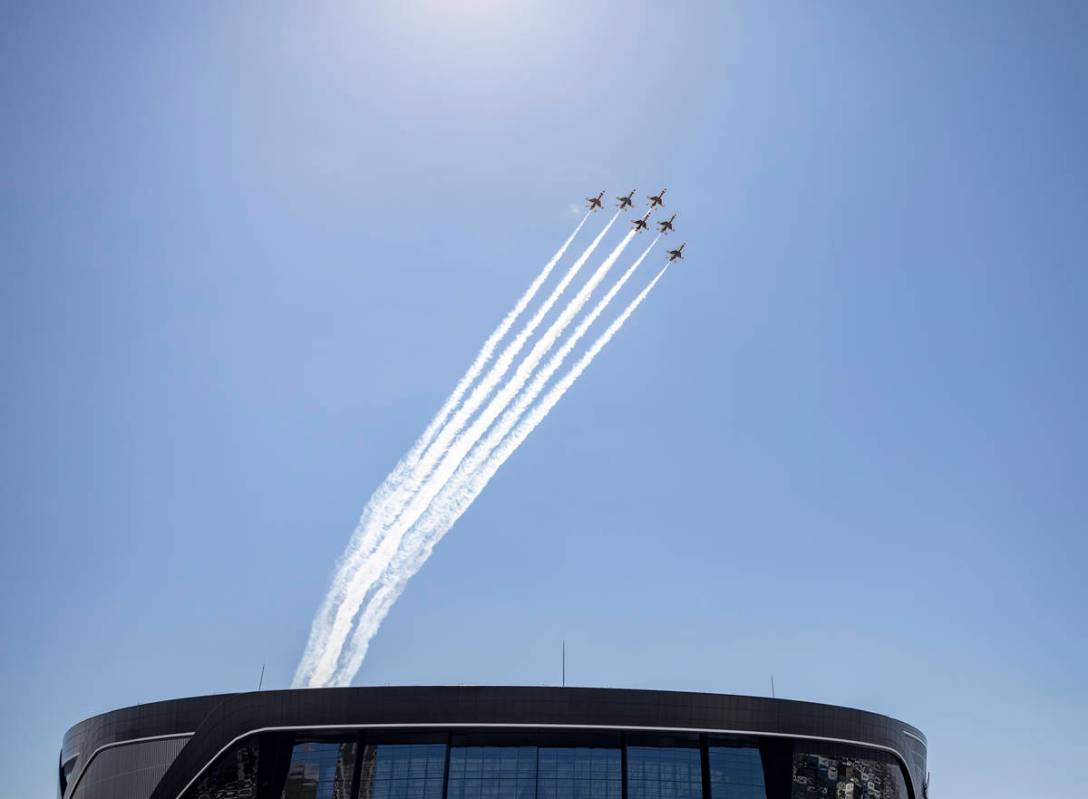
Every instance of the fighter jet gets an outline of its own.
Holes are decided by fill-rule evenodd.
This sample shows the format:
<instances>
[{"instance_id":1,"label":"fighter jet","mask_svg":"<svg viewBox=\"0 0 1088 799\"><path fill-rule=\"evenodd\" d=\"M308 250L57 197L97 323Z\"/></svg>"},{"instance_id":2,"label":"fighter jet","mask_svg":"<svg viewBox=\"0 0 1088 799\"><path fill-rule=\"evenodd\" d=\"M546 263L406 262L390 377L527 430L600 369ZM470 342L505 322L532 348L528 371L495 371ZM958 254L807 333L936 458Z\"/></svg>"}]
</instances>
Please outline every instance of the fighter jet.
<instances>
[{"instance_id":1,"label":"fighter jet","mask_svg":"<svg viewBox=\"0 0 1088 799\"><path fill-rule=\"evenodd\" d=\"M596 197L586 198L587 206L591 212L603 207L602 206L602 198L605 191L601 191Z\"/></svg>"},{"instance_id":2,"label":"fighter jet","mask_svg":"<svg viewBox=\"0 0 1088 799\"><path fill-rule=\"evenodd\" d=\"M637 232L647 229L648 223L647 221L652 211L647 211L642 218L633 220L632 222L634 230Z\"/></svg>"},{"instance_id":3,"label":"fighter jet","mask_svg":"<svg viewBox=\"0 0 1088 799\"><path fill-rule=\"evenodd\" d=\"M618 201L617 205L621 210L632 207L633 203L633 196L636 190L632 190L627 196L620 196L616 198Z\"/></svg>"},{"instance_id":4,"label":"fighter jet","mask_svg":"<svg viewBox=\"0 0 1088 799\"><path fill-rule=\"evenodd\" d=\"M683 250L686 245L686 241L678 248L674 250L669 250L667 253L667 261L670 262L683 259Z\"/></svg>"},{"instance_id":5,"label":"fighter jet","mask_svg":"<svg viewBox=\"0 0 1088 799\"><path fill-rule=\"evenodd\" d=\"M666 190L664 187L658 195L648 195L649 206L652 209L658 206L664 206L664 197Z\"/></svg>"},{"instance_id":6,"label":"fighter jet","mask_svg":"<svg viewBox=\"0 0 1088 799\"><path fill-rule=\"evenodd\" d=\"M662 220L657 222L661 234L666 234L670 231L674 230L674 227L673 223L676 217L675 213L667 220Z\"/></svg>"}]
</instances>

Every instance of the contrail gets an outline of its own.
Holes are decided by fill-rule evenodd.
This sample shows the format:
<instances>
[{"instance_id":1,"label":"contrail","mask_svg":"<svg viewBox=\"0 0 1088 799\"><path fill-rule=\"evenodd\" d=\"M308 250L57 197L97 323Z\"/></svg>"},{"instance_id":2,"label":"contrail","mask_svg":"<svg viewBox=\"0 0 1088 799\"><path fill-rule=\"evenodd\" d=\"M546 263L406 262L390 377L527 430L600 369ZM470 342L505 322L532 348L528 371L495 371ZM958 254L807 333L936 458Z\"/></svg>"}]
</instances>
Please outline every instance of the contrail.
<instances>
[{"instance_id":1,"label":"contrail","mask_svg":"<svg viewBox=\"0 0 1088 799\"><path fill-rule=\"evenodd\" d=\"M372 596L361 616L352 639L346 661L331 679L330 684L336 686L348 685L360 668L372 638L410 578L416 574L428 558L436 545L479 495L502 465L535 429L654 288L670 267L667 263L651 281L595 341L576 363L530 411L475 472L451 481L436 498L419 521L395 563L387 570L384 582Z\"/></svg>"},{"instance_id":2,"label":"contrail","mask_svg":"<svg viewBox=\"0 0 1088 799\"><path fill-rule=\"evenodd\" d=\"M533 378L529 385L506 410L499 421L488 433L485 439L474 447L461 464L453 478L449 481L440 496L457 491L476 471L514 426L587 331L626 283L661 238L659 233L623 275L619 278L540 371ZM370 607L381 607L385 596L389 594L387 573L404 569L399 559L405 556L398 552L364 611L357 630L365 625ZM349 666L357 660L360 666L366 650L358 651L356 642L358 632L349 647L348 657L349 665L343 667L332 679L334 684L349 684L359 666ZM455 505L460 504L456 497L451 502ZM373 633L365 636L368 643ZM407 543L403 549L412 549Z\"/></svg>"},{"instance_id":3,"label":"contrail","mask_svg":"<svg viewBox=\"0 0 1088 799\"><path fill-rule=\"evenodd\" d=\"M419 468L412 472L398 498L401 502L400 507L393 510L399 514L455 438L479 407L501 381L517 356L543 319L589 259L621 213L617 211L597 236L572 265L544 302L496 360L494 366L486 373L465 402L456 412L450 422L440 430L434 440L427 448L419 462Z\"/></svg>"},{"instance_id":4,"label":"contrail","mask_svg":"<svg viewBox=\"0 0 1088 799\"><path fill-rule=\"evenodd\" d=\"M453 486L472 474L500 443L533 403L585 334L607 307L649 254L660 238L659 233L633 263L580 322L575 330L537 373L529 384L506 409L499 421L490 429L485 438L472 449L459 468L455 477L449 484Z\"/></svg>"},{"instance_id":5,"label":"contrail","mask_svg":"<svg viewBox=\"0 0 1088 799\"><path fill-rule=\"evenodd\" d=\"M373 537L365 534L387 527L399 511L391 512L390 503L398 488L419 464L421 457L491 358L495 350L533 299L572 243L590 216L587 211L574 230L540 272L485 342L471 364L419 438L372 495L360 518L348 548L339 561L333 583L314 620L308 642L295 676L294 685L301 684L317 658L324 635L332 623L331 617L342 596L342 587L348 574L357 570L375 544ZM538 312L522 334L522 346L543 315ZM549 309L559 295L554 290L544 305ZM562 284L564 289L574 275L569 271ZM512 359L517 351L507 356L509 348L499 357ZM580 259L582 264L592 254L592 249ZM378 525L371 522L378 515Z\"/></svg>"},{"instance_id":6,"label":"contrail","mask_svg":"<svg viewBox=\"0 0 1088 799\"><path fill-rule=\"evenodd\" d=\"M308 677L308 685L324 685L333 674L351 630L353 620L369 592L373 589L385 568L399 550L403 536L426 510L432 500L455 471L475 443L526 383L534 369L579 311L633 238L636 231L630 231L615 247L523 359L508 382L502 387L464 433L458 435L443 454L434 472L424 480L404 510L387 531L368 558L365 569L359 571L344 593L329 632L323 639L323 649Z\"/></svg>"},{"instance_id":7,"label":"contrail","mask_svg":"<svg viewBox=\"0 0 1088 799\"><path fill-rule=\"evenodd\" d=\"M547 263L528 288L484 343L474 360L423 433L405 457L405 461L417 461L421 451L428 446L447 419L460 402L463 396L483 370L500 342L512 328L515 322L525 310L585 224L591 213L587 211L572 233Z\"/></svg>"}]
</instances>

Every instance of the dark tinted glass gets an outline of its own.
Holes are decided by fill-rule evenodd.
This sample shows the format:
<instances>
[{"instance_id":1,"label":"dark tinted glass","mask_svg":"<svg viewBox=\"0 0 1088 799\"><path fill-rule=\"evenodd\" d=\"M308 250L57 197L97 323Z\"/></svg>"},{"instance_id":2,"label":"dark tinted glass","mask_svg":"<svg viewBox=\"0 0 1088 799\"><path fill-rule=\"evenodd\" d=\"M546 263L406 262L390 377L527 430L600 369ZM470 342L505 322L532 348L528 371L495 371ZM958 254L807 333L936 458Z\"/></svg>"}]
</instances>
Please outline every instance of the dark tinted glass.
<instances>
[{"instance_id":1,"label":"dark tinted glass","mask_svg":"<svg viewBox=\"0 0 1088 799\"><path fill-rule=\"evenodd\" d=\"M356 742L297 741L292 748L289 768L281 795L281 799L350 799L351 786L356 750Z\"/></svg>"},{"instance_id":2,"label":"dark tinted glass","mask_svg":"<svg viewBox=\"0 0 1088 799\"><path fill-rule=\"evenodd\" d=\"M531 746L467 746L451 748L450 754L448 799L534 799L537 774L537 747Z\"/></svg>"},{"instance_id":3,"label":"dark tinted glass","mask_svg":"<svg viewBox=\"0 0 1088 799\"><path fill-rule=\"evenodd\" d=\"M711 786L711 795L713 799L767 799L762 761L759 749L753 746L712 746L708 748L709 773Z\"/></svg>"},{"instance_id":4,"label":"dark tinted glass","mask_svg":"<svg viewBox=\"0 0 1088 799\"><path fill-rule=\"evenodd\" d=\"M448 778L448 799L703 799L703 765L708 769L708 796L712 799L909 799L904 772L894 755L867 748L811 741L712 736L707 742L705 764L694 736L633 735L625 756L618 739L587 734L520 732L455 735L449 748L434 735L393 733L366 733L362 740L372 742L358 749L354 733L319 740L305 733L267 733L244 740L217 758L184 795L184 799L441 799ZM140 750L101 752L100 775L92 767L77 786L75 799L139 799L158 778L177 752L158 753L141 744ZM352 780L358 774L359 796L351 797ZM178 740L171 747L179 750L185 741ZM128 761L139 751L139 763Z\"/></svg>"},{"instance_id":5,"label":"dark tinted glass","mask_svg":"<svg viewBox=\"0 0 1088 799\"><path fill-rule=\"evenodd\" d=\"M538 753L537 799L620 799L622 792L621 767L621 751L616 749L581 747L566 747L562 748L539 748Z\"/></svg>"},{"instance_id":6,"label":"dark tinted glass","mask_svg":"<svg viewBox=\"0 0 1088 799\"><path fill-rule=\"evenodd\" d=\"M444 744L381 744L365 746L361 767L359 799L441 799L445 766L446 748Z\"/></svg>"},{"instance_id":7,"label":"dark tinted glass","mask_svg":"<svg viewBox=\"0 0 1088 799\"><path fill-rule=\"evenodd\" d=\"M187 795L199 799L252 799L256 792L258 757L258 738L252 737L241 742L217 759Z\"/></svg>"},{"instance_id":8,"label":"dark tinted glass","mask_svg":"<svg viewBox=\"0 0 1088 799\"><path fill-rule=\"evenodd\" d=\"M815 799L819 797L833 797L837 799L908 799L908 793L900 766L894 758L879 752L857 750L852 747L833 747L815 746L797 742L794 754L791 799Z\"/></svg>"},{"instance_id":9,"label":"dark tinted glass","mask_svg":"<svg viewBox=\"0 0 1088 799\"><path fill-rule=\"evenodd\" d=\"M702 799L702 789L700 753L698 749L685 747L643 747L631 746L627 752L628 788L628 799Z\"/></svg>"}]
</instances>

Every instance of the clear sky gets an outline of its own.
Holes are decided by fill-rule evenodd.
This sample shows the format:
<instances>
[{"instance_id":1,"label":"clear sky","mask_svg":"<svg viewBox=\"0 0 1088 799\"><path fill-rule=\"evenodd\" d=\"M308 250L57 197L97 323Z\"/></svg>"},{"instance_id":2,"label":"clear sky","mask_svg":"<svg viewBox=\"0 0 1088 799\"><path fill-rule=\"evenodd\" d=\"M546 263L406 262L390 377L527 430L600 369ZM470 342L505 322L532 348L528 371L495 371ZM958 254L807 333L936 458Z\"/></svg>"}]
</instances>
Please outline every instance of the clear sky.
<instances>
[{"instance_id":1,"label":"clear sky","mask_svg":"<svg viewBox=\"0 0 1088 799\"><path fill-rule=\"evenodd\" d=\"M366 498L429 420L488 332L574 226L582 196L666 187L688 254L437 549L377 636L358 682L557 684L564 637L569 683L767 694L772 672L780 696L861 707L901 717L927 732L937 796L1075 796L1084 790L1088 490L1086 335L1088 179L1088 6L1082 3L611 3L397 2L5 4L0 14L0 328L3 542L0 575L0 764L7 796L52 798L61 734L86 715L158 698L254 688L262 662L267 687L287 686L328 579Z\"/></svg>"}]
</instances>

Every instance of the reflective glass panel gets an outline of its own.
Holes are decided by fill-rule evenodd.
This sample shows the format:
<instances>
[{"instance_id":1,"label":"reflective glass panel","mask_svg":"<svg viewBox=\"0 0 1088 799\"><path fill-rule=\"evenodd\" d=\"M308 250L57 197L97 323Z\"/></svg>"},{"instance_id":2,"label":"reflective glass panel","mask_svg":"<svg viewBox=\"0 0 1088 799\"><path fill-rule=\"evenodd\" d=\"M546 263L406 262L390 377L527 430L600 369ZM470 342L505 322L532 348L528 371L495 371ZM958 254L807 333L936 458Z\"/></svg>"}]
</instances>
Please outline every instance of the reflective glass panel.
<instances>
[{"instance_id":1,"label":"reflective glass panel","mask_svg":"<svg viewBox=\"0 0 1088 799\"><path fill-rule=\"evenodd\" d=\"M708 750L711 796L715 799L766 799L763 767L759 749L753 746L710 746Z\"/></svg>"},{"instance_id":2,"label":"reflective glass panel","mask_svg":"<svg viewBox=\"0 0 1088 799\"><path fill-rule=\"evenodd\" d=\"M365 746L361 768L359 799L441 799L445 766L446 748L444 744L381 744Z\"/></svg>"},{"instance_id":3,"label":"reflective glass panel","mask_svg":"<svg viewBox=\"0 0 1088 799\"><path fill-rule=\"evenodd\" d=\"M355 761L356 745L354 741L344 742L298 741L292 748L290 765L281 795L282 799L350 799L351 784Z\"/></svg>"},{"instance_id":4,"label":"reflective glass panel","mask_svg":"<svg viewBox=\"0 0 1088 799\"><path fill-rule=\"evenodd\" d=\"M702 799L702 789L700 752L697 748L679 747L644 747L632 746L627 749L628 799Z\"/></svg>"},{"instance_id":5,"label":"reflective glass panel","mask_svg":"<svg viewBox=\"0 0 1088 799\"><path fill-rule=\"evenodd\" d=\"M580 747L565 747L561 748L539 748L538 753L538 764L537 799L620 799L622 792L621 767L622 756L619 749Z\"/></svg>"},{"instance_id":6,"label":"reflective glass panel","mask_svg":"<svg viewBox=\"0 0 1088 799\"><path fill-rule=\"evenodd\" d=\"M252 799L256 792L258 757L259 750L257 737L252 737L241 742L216 760L194 787L188 795L198 799Z\"/></svg>"},{"instance_id":7,"label":"reflective glass panel","mask_svg":"<svg viewBox=\"0 0 1088 799\"><path fill-rule=\"evenodd\" d=\"M448 799L534 799L537 775L537 747L531 746L467 746L451 748L450 757Z\"/></svg>"},{"instance_id":8,"label":"reflective glass panel","mask_svg":"<svg viewBox=\"0 0 1088 799\"><path fill-rule=\"evenodd\" d=\"M815 748L798 743L793 759L791 799L813 799L825 797L832 799L909 799L900 765L889 755L866 751L864 757L851 748Z\"/></svg>"}]
</instances>

